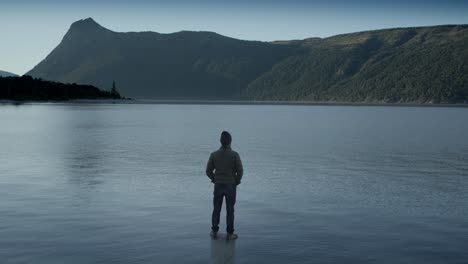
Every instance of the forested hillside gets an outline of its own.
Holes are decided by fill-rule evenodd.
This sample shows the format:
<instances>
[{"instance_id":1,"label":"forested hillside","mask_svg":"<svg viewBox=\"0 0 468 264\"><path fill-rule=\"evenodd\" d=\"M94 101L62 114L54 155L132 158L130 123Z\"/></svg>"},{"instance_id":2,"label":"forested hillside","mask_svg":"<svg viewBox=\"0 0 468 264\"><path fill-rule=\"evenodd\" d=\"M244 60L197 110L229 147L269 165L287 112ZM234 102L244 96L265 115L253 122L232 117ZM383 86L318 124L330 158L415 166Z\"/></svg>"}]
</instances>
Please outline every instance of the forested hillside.
<instances>
[{"instance_id":1,"label":"forested hillside","mask_svg":"<svg viewBox=\"0 0 468 264\"><path fill-rule=\"evenodd\" d=\"M245 93L247 97L259 100L299 100L322 101L363 102L463 103L468 101L468 26L440 26L436 27L392 29L341 35L325 39L308 39L290 44L306 47L310 50L304 55L292 56L278 63L269 71L251 83Z\"/></svg>"}]
</instances>

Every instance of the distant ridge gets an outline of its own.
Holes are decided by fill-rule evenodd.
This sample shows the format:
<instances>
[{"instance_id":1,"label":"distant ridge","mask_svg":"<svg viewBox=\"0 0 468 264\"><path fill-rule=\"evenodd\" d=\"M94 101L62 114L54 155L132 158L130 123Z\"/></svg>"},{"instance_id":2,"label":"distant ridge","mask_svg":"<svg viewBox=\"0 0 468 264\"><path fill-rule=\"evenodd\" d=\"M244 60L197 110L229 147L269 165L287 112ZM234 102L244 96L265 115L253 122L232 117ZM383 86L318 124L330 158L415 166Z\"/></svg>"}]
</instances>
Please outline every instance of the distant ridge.
<instances>
[{"instance_id":1,"label":"distant ridge","mask_svg":"<svg viewBox=\"0 0 468 264\"><path fill-rule=\"evenodd\" d=\"M276 64L271 70L250 83L244 94L257 100L289 100L349 102L434 103L468 103L468 25L445 25L443 26L404 28L369 31L339 35L323 39L312 38L293 43L308 48L308 52L300 56L292 56Z\"/></svg>"},{"instance_id":2,"label":"distant ridge","mask_svg":"<svg viewBox=\"0 0 468 264\"><path fill-rule=\"evenodd\" d=\"M10 72L5 71L1 71L0 69L0 77L8 77L19 76L15 74Z\"/></svg>"},{"instance_id":3,"label":"distant ridge","mask_svg":"<svg viewBox=\"0 0 468 264\"><path fill-rule=\"evenodd\" d=\"M194 99L223 99L240 97L245 87L257 77L270 69L276 62L293 54L299 47L273 45L266 42L237 40L211 32L203 32L183 31L170 34L163 34L152 32L138 32L119 33L108 30L89 18L73 23L61 42L46 58L27 74L36 77L51 80L89 84L104 88L109 87L115 79L121 93L136 98L181 99L187 98Z\"/></svg>"},{"instance_id":4,"label":"distant ridge","mask_svg":"<svg viewBox=\"0 0 468 264\"><path fill-rule=\"evenodd\" d=\"M114 79L123 94L136 98L170 100L185 99L210 100L320 101L386 103L468 103L468 25L452 25L375 30L339 35L327 38L309 38L304 40L265 42L240 40L223 36L213 32L202 32L184 31L168 34L149 32L114 32L99 25L91 17L73 23L60 44L41 62L27 74L45 79L71 83L89 84L104 88L110 87Z\"/></svg>"}]
</instances>

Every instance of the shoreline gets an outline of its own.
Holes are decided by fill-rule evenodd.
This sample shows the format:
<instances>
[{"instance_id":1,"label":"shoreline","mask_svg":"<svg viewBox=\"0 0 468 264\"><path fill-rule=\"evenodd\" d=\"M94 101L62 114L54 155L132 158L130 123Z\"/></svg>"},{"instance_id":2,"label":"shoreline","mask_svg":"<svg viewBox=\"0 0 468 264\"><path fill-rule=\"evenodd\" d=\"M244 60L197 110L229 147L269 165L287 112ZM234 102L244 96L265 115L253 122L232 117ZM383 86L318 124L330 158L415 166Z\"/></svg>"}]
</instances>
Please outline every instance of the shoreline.
<instances>
[{"instance_id":1,"label":"shoreline","mask_svg":"<svg viewBox=\"0 0 468 264\"><path fill-rule=\"evenodd\" d=\"M381 107L428 107L461 108L468 108L468 104L437 104L397 103L376 103L354 102L324 102L302 101L250 101L218 100L161 100L139 99L126 100L126 99L117 100L113 99L85 99L81 100L57 101L24 101L0 100L0 105L21 105L44 104L122 104L162 104L185 105L278 105L301 106L348 106Z\"/></svg>"}]
</instances>

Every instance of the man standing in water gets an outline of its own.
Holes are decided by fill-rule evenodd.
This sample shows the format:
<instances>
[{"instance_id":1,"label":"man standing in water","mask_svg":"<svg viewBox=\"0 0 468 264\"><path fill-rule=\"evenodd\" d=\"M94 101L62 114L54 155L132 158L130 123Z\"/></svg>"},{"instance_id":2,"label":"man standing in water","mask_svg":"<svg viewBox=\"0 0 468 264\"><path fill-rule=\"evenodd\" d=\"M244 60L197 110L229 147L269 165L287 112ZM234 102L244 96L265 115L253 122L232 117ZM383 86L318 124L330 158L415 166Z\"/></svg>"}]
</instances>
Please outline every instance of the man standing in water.
<instances>
[{"instance_id":1,"label":"man standing in water","mask_svg":"<svg viewBox=\"0 0 468 264\"><path fill-rule=\"evenodd\" d=\"M234 207L236 199L236 188L238 184L240 184L243 173L243 169L239 154L231 149L231 144L232 138L228 131L223 131L220 139L221 147L210 155L206 170L206 174L214 184L213 201L214 206L212 216L212 230L210 235L213 239L217 239L217 233L219 229L220 215L224 196L226 200L227 222L227 240L233 240L237 238L237 236L234 232Z\"/></svg>"}]
</instances>

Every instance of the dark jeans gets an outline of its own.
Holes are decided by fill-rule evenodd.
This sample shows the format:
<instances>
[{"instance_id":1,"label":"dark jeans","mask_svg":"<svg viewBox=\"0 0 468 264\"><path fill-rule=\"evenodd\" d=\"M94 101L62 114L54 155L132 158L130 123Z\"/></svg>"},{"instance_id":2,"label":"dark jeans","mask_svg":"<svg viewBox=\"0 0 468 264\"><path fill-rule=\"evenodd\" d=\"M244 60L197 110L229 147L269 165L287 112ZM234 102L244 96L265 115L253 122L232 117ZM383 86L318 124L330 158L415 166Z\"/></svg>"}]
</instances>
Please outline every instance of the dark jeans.
<instances>
[{"instance_id":1,"label":"dark jeans","mask_svg":"<svg viewBox=\"0 0 468 264\"><path fill-rule=\"evenodd\" d=\"M214 185L213 199L213 203L214 207L212 215L212 230L216 232L219 230L220 215L224 196L226 199L226 213L227 211L226 218L227 226L226 231L231 234L234 232L234 207L236 199L236 184L218 184L220 183Z\"/></svg>"}]
</instances>

